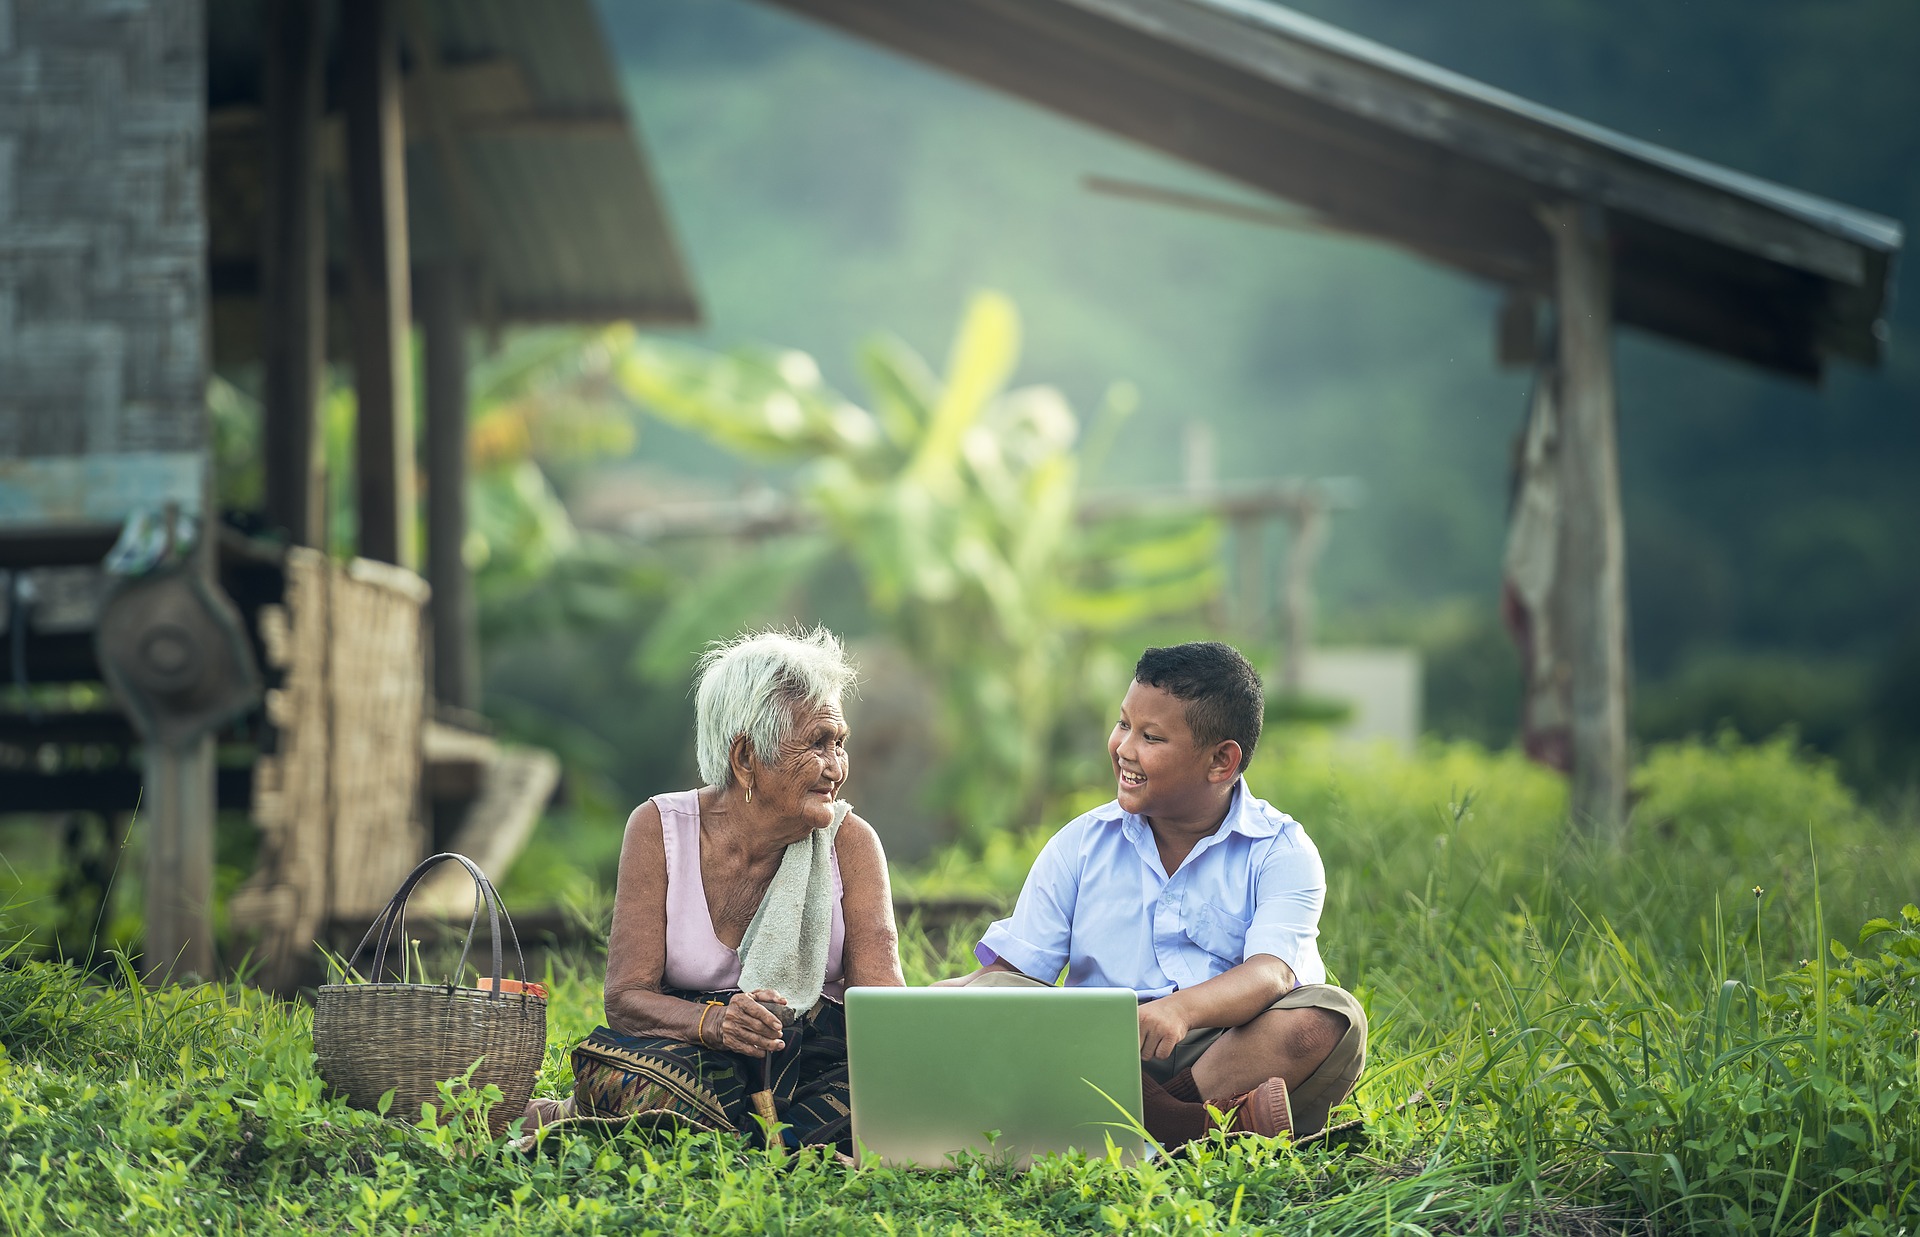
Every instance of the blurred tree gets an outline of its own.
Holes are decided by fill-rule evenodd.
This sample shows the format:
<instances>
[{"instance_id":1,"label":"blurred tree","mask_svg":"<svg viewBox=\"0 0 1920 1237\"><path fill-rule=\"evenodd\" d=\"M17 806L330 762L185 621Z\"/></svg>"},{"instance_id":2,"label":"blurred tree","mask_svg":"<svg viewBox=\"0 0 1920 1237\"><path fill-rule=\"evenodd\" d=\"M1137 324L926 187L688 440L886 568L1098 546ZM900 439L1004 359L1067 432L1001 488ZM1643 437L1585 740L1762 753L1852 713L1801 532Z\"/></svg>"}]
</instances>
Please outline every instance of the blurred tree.
<instances>
[{"instance_id":1,"label":"blurred tree","mask_svg":"<svg viewBox=\"0 0 1920 1237\"><path fill-rule=\"evenodd\" d=\"M667 565L620 539L576 525L560 493L568 474L632 454L639 432L636 416L612 377L614 353L604 333L562 330L522 334L477 364L471 376L469 530L463 556L474 574L480 636L487 663L486 712L513 735L558 751L566 765L571 805L588 826L618 819L638 786L661 786L671 777L688 720L681 707L646 707L641 686L626 675L620 650L658 620L674 582Z\"/></svg>"},{"instance_id":2,"label":"blurred tree","mask_svg":"<svg viewBox=\"0 0 1920 1237\"><path fill-rule=\"evenodd\" d=\"M1159 619L1200 609L1216 596L1222 583L1217 522L1203 518L1138 516L1087 529L1077 519L1079 423L1061 393L1046 385L1007 389L1020 349L1020 321L1009 299L986 292L969 304L942 376L898 339L878 337L861 348L858 366L873 395L870 409L856 405L823 384L816 362L802 352L743 351L719 355L615 330L601 339L616 352L611 372L624 391L655 414L742 454L803 464L798 493L826 534L770 542L682 595L640 649L640 662L661 676L684 668L700 642L727 631L715 613L751 593L783 589L818 568L834 545L850 554L876 617L941 691L938 728L948 754L929 807L974 836L1035 817L1058 775L1066 720L1107 703L1115 673L1112 641ZM1109 422L1131 411L1125 394L1116 390L1103 411Z\"/></svg>"}]
</instances>

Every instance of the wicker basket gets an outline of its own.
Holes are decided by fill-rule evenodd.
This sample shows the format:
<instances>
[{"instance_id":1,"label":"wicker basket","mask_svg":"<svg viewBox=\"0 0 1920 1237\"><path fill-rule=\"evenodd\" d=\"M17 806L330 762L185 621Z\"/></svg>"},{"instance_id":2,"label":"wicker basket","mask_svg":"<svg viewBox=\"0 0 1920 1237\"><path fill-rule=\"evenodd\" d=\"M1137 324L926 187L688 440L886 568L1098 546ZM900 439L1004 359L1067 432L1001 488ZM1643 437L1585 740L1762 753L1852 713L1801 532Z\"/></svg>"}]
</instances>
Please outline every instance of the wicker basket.
<instances>
[{"instance_id":1,"label":"wicker basket","mask_svg":"<svg viewBox=\"0 0 1920 1237\"><path fill-rule=\"evenodd\" d=\"M445 985L375 982L326 984L318 989L314 1014L314 1041L318 1072L333 1091L358 1108L374 1109L387 1090L396 1092L389 1113L398 1119L417 1120L423 1102L440 1103L437 1083L472 1072L471 1085L476 1089L492 1082L504 1095L490 1115L491 1133L497 1138L524 1112L545 1052L547 1002L533 992L502 993L502 920L525 975L518 940L496 890L476 865L464 856L443 852L417 865L367 932L348 964L354 974L363 951L378 937L370 976L379 980L397 929L400 950L405 948L404 904L427 871L449 859L464 866L477 886L474 910L455 976L462 975L482 906L488 913L491 938L491 990Z\"/></svg>"}]
</instances>

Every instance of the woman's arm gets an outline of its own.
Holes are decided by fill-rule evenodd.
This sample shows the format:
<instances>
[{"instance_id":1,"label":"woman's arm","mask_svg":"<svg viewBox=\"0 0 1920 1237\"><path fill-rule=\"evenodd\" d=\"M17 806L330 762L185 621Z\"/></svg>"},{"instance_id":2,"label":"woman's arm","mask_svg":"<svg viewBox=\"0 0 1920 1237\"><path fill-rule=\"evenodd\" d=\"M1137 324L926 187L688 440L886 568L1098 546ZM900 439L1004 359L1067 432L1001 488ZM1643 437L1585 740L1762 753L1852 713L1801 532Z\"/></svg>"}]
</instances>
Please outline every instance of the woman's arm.
<instances>
[{"instance_id":1,"label":"woman's arm","mask_svg":"<svg viewBox=\"0 0 1920 1237\"><path fill-rule=\"evenodd\" d=\"M759 1056L781 1048L779 1020L760 1003L775 997L772 993L740 994L726 1007L710 1010L699 1004L664 995L660 990L665 966L667 876L662 820L651 800L635 809L628 819L623 841L609 942L604 1004L608 1027L620 1035L662 1037Z\"/></svg>"},{"instance_id":2,"label":"woman's arm","mask_svg":"<svg viewBox=\"0 0 1920 1237\"><path fill-rule=\"evenodd\" d=\"M650 800L634 810L626 824L618 872L610 936L604 998L608 1026L618 1034L661 1036L693 1042L696 1037L700 1007L660 994L665 960L667 878L662 819L656 806Z\"/></svg>"},{"instance_id":3,"label":"woman's arm","mask_svg":"<svg viewBox=\"0 0 1920 1237\"><path fill-rule=\"evenodd\" d=\"M843 974L847 986L904 986L888 872L881 843L875 830L859 816L849 812L834 839L843 887L842 908L845 926Z\"/></svg>"}]
</instances>

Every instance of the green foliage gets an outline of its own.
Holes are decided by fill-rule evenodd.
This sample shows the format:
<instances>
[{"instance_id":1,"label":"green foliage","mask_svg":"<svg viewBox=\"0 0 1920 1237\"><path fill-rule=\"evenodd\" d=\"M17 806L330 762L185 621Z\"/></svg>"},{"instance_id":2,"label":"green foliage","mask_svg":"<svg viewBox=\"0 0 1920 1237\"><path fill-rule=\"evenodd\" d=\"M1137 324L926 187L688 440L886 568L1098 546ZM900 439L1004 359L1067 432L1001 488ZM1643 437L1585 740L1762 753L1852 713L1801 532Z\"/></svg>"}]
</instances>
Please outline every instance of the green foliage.
<instances>
[{"instance_id":1,"label":"green foliage","mask_svg":"<svg viewBox=\"0 0 1920 1237\"><path fill-rule=\"evenodd\" d=\"M1707 853L1729 854L1740 848L1747 839L1770 834L1769 822L1801 822L1810 831L1818 824L1825 835L1851 836L1859 831L1863 811L1851 791L1840 779L1831 761L1809 755L1797 755L1795 742L1785 735L1754 746L1745 745L1729 730L1710 743L1692 740L1654 747L1632 781L1637 796L1636 815L1661 829L1685 829L1687 844Z\"/></svg>"},{"instance_id":2,"label":"green foliage","mask_svg":"<svg viewBox=\"0 0 1920 1237\"><path fill-rule=\"evenodd\" d=\"M125 967L105 984L64 966L0 958L0 1213L6 1232L92 1231L903 1233L1721 1231L1899 1233L1920 1203L1920 911L1899 895L1920 885L1920 855L1847 799L1817 798L1829 772L1782 746L1699 745L1653 755L1641 772L1644 800L1668 803L1674 828L1641 830L1630 853L1585 852L1562 837L1560 782L1515 758L1458 743L1403 757L1276 733L1263 745L1252 782L1309 822L1334 874L1322 942L1333 967L1370 1009L1370 1068L1356 1099L1369 1131L1357 1150L1217 1139L1170 1160L1129 1167L1100 1156L1062 1156L1021 1175L979 1159L942 1174L839 1168L814 1152L761 1152L730 1136L551 1135L532 1156L484 1137L484 1113L497 1096L450 1082L429 1109L385 1121L327 1098L314 1072L307 1010L234 987L145 990ZM538 1093L566 1094L569 1047L601 1019L597 957L550 970L550 1041ZM966 967L970 930L933 938L912 920L902 928L907 979L916 983ZM1871 853L1813 879L1799 807L1824 800L1840 816L1813 821L1820 854ZM1805 896L1751 892L1786 854L1807 871ZM1017 886L1027 855L989 852L1001 888ZM1883 914L1845 912L1845 943L1828 939L1835 908L1863 904ZM1720 851L1701 843L1712 822L1741 822ZM1772 788L1781 812L1745 791L1742 780ZM578 910L605 931L604 898ZM1417 1089L1441 1102L1398 1110Z\"/></svg>"},{"instance_id":3,"label":"green foliage","mask_svg":"<svg viewBox=\"0 0 1920 1237\"><path fill-rule=\"evenodd\" d=\"M1878 664L1870 659L1716 652L1690 658L1664 678L1641 681L1635 686L1634 731L1644 740L1663 741L1730 730L1751 743L1785 734L1836 759L1839 774L1852 786L1890 788L1913 783L1920 770L1920 720L1913 702L1920 694L1920 635L1910 633L1890 657Z\"/></svg>"},{"instance_id":4,"label":"green foliage","mask_svg":"<svg viewBox=\"0 0 1920 1237\"><path fill-rule=\"evenodd\" d=\"M1370 1128L1358 1152L1222 1139L1140 1167L1075 1153L1017 1175L985 1159L939 1174L839 1168L815 1152L762 1152L733 1137L550 1135L534 1155L485 1139L483 1118L498 1096L448 1081L438 1102L388 1121L328 1099L313 1069L309 1013L240 988L144 989L125 967L105 984L59 964L0 958L0 1211L10 1232L133 1226L144 1231L529 1231L1168 1233L1455 1231L1902 1231L1920 1200L1920 909L1847 917L1847 942L1827 938L1832 907L1891 906L1920 879L1920 858L1846 799L1825 799L1837 820L1815 822L1821 855L1885 846L1869 863L1837 862L1798 898L1761 883L1781 855L1806 853L1799 805L1819 802L1831 772L1781 746L1698 745L1653 753L1640 773L1644 800L1668 804L1673 830L1643 830L1634 853L1588 853L1562 836L1560 782L1518 759L1459 743L1404 757L1277 733L1263 744L1251 780L1308 821L1333 873L1323 944L1334 967L1370 1009L1374 1051L1356 1102ZM572 1084L567 1049L601 1019L598 957L549 971L549 1046L537 1093L562 1096ZM901 928L908 983L967 967L972 931L930 935L913 921ZM1028 856L1009 843L988 853L987 876L1005 890L1019 884ZM1746 782L1785 797L1778 814L1756 806ZM605 898L579 908L605 931ZM1416 1090L1439 1102L1401 1108Z\"/></svg>"},{"instance_id":5,"label":"green foliage","mask_svg":"<svg viewBox=\"0 0 1920 1237\"><path fill-rule=\"evenodd\" d=\"M216 376L209 381L207 393L208 426L212 450L216 508L223 510L259 510L264 494L264 466L261 436L261 410L257 404L226 379Z\"/></svg>"},{"instance_id":6,"label":"green foliage","mask_svg":"<svg viewBox=\"0 0 1920 1237\"><path fill-rule=\"evenodd\" d=\"M639 665L656 676L682 671L702 643L732 631L720 618L740 611L744 599L782 597L839 547L856 563L870 609L919 667L938 683L945 762L932 790L936 810L981 840L1005 825L1034 818L1064 757L1066 724L1093 705L1085 689L1110 658L1110 642L1159 618L1196 611L1220 588L1217 523L1203 518L1126 519L1085 531L1078 525L1079 423L1059 392L1049 387L1007 388L1021 348L1019 319L1007 298L981 293L966 312L941 376L898 339L874 339L860 351L860 369L873 393L869 410L827 388L814 361L803 353L743 351L723 356L614 331L612 373L627 394L655 414L741 454L801 464L800 495L832 540L807 537L766 544L715 571L679 598L639 651ZM1108 416L1124 415L1124 404L1109 400Z\"/></svg>"}]
</instances>

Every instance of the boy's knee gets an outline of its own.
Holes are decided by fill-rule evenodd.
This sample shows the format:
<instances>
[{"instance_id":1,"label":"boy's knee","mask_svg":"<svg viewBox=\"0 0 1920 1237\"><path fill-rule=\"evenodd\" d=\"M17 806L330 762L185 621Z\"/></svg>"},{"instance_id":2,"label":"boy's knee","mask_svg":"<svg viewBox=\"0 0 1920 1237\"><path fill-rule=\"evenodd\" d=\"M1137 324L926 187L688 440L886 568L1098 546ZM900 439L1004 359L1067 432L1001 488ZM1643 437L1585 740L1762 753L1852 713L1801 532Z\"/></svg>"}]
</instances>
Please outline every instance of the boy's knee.
<instances>
[{"instance_id":1,"label":"boy's knee","mask_svg":"<svg viewBox=\"0 0 1920 1237\"><path fill-rule=\"evenodd\" d=\"M1289 1054L1299 1061L1311 1061L1315 1068L1327 1059L1345 1036L1349 1026L1348 1019L1340 1013L1320 1008L1309 1008L1293 1012L1303 1016L1293 1019L1287 1028Z\"/></svg>"},{"instance_id":2,"label":"boy's knee","mask_svg":"<svg viewBox=\"0 0 1920 1237\"><path fill-rule=\"evenodd\" d=\"M1340 1013L1315 1007L1270 1010L1256 1019L1255 1024L1275 1056L1286 1065L1288 1074L1309 1075L1332 1054L1348 1031L1348 1019Z\"/></svg>"}]
</instances>

